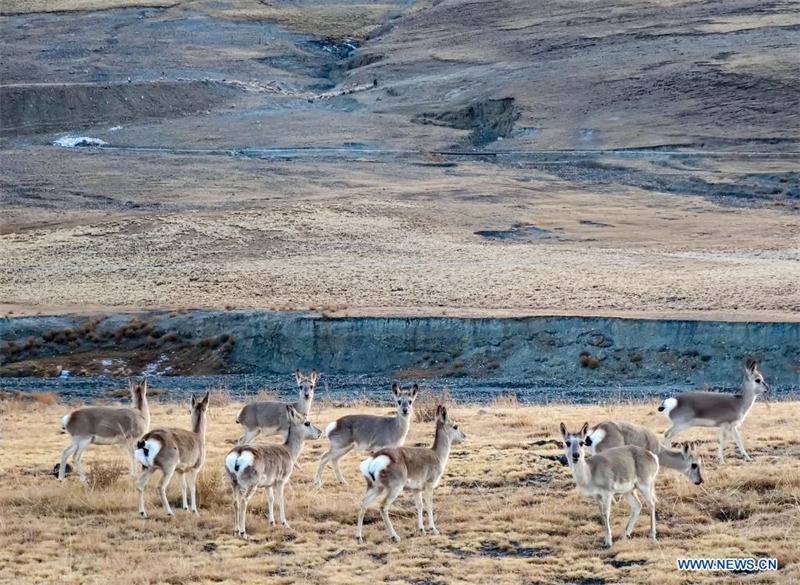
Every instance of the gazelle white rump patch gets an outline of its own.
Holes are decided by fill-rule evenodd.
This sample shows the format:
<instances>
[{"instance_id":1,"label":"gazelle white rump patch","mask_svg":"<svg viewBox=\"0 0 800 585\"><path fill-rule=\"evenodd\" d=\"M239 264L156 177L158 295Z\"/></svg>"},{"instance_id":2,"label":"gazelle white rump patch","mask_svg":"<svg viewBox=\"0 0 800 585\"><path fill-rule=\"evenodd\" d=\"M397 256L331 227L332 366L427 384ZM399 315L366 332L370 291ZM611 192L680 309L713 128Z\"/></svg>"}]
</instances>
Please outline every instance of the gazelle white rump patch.
<instances>
[{"instance_id":1,"label":"gazelle white rump patch","mask_svg":"<svg viewBox=\"0 0 800 585\"><path fill-rule=\"evenodd\" d=\"M373 481L377 480L380 473L383 470L391 463L391 459L385 455L380 455L374 458L369 458L363 461L360 466L360 469L363 475Z\"/></svg>"},{"instance_id":2,"label":"gazelle white rump patch","mask_svg":"<svg viewBox=\"0 0 800 585\"><path fill-rule=\"evenodd\" d=\"M326 427L325 434L325 438L328 439L330 434L331 433L335 430L337 425L337 421L333 421Z\"/></svg>"},{"instance_id":3,"label":"gazelle white rump patch","mask_svg":"<svg viewBox=\"0 0 800 585\"><path fill-rule=\"evenodd\" d=\"M597 446L599 444L603 441L606 436L606 432L602 428L598 427L590 432L587 436L592 454L594 454Z\"/></svg>"},{"instance_id":4,"label":"gazelle white rump patch","mask_svg":"<svg viewBox=\"0 0 800 585\"><path fill-rule=\"evenodd\" d=\"M135 458L145 467L152 467L154 461L162 446L159 440L150 438L144 441L144 446L136 449L135 454Z\"/></svg>"},{"instance_id":5,"label":"gazelle white rump patch","mask_svg":"<svg viewBox=\"0 0 800 585\"><path fill-rule=\"evenodd\" d=\"M253 452L249 450L244 450L237 453L236 451L229 453L225 461L226 467L230 473L237 475L241 474L243 470L252 465L254 458Z\"/></svg>"},{"instance_id":6,"label":"gazelle white rump patch","mask_svg":"<svg viewBox=\"0 0 800 585\"><path fill-rule=\"evenodd\" d=\"M670 412L676 408L677 404L677 398L667 398L662 402L663 411L665 416L669 417Z\"/></svg>"}]
</instances>

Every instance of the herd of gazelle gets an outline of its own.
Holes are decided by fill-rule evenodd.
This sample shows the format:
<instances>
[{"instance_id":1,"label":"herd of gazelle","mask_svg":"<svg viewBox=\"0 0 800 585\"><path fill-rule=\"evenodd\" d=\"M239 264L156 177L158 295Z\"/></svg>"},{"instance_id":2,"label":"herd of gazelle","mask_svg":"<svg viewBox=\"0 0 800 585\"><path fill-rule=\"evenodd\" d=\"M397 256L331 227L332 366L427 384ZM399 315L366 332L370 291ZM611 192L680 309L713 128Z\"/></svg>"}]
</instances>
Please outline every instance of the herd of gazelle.
<instances>
[{"instance_id":1,"label":"herd of gazelle","mask_svg":"<svg viewBox=\"0 0 800 585\"><path fill-rule=\"evenodd\" d=\"M632 509L622 539L629 537L642 507L637 492L646 502L650 516L650 536L655 539L655 479L661 466L680 471L696 484L702 483L702 460L693 444L671 449L670 439L689 427L714 427L719 429L719 459L722 464L724 438L730 433L744 458L748 460L739 429L757 397L769 390L755 360L746 360L741 393L687 392L665 399L659 408L672 423L663 443L648 429L626 422L607 421L590 428L587 422L575 433L560 424L566 459L579 492L598 501L605 530L604 546L612 546L609 518L613 497L623 495ZM356 537L361 543L363 518L369 505L382 495L381 515L392 540L399 540L389 517L389 508L404 489L414 493L419 532L424 534L423 503L427 510L429 532L438 535L433 516L433 492L444 472L452 444L464 442L465 436L443 406L437 406L434 440L431 448L402 447L408 431L418 385L405 392L395 382L391 389L398 409L394 416L346 415L329 424L324 433L331 447L321 458L314 483L321 487L324 468L330 462L339 483L346 484L337 462L353 449L370 453L360 466L367 488L358 512ZM67 459L71 454L81 480L87 482L80 459L88 444L121 445L129 455L131 475L136 475L136 459L143 466L137 482L140 516L146 517L143 490L154 471L161 471L158 491L166 515L173 515L165 490L176 472L182 489L182 507L196 514L196 478L205 460L205 440L209 395L191 398L191 429L160 428L147 432L150 422L146 380L131 386L132 408L89 407L73 411L62 419L63 428L70 436L70 445L64 450L57 478L63 482ZM298 402L291 404L271 401L250 403L239 411L236 420L245 431L223 462L232 487L235 534L247 538L245 523L248 504L259 487L266 488L270 525L275 523L273 508L276 492L282 526L288 527L283 494L305 441L323 435L308 419L318 377L315 369L307 377L297 369L295 375L300 393ZM252 445L251 441L258 435L280 435L284 444ZM191 507L185 493L188 479ZM583 447L589 447L591 456L586 458Z\"/></svg>"}]
</instances>

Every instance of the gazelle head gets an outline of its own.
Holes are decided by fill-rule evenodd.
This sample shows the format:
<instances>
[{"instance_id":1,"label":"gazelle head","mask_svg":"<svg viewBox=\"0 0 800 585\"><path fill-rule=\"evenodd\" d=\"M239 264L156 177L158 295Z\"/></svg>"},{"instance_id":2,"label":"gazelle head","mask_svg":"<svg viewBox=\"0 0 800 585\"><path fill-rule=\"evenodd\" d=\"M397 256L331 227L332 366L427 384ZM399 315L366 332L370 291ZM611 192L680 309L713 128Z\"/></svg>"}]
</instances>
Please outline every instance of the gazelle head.
<instances>
[{"instance_id":1,"label":"gazelle head","mask_svg":"<svg viewBox=\"0 0 800 585\"><path fill-rule=\"evenodd\" d=\"M136 382L131 378L129 381L129 387L131 394L132 403L136 409L141 405L145 398L147 393L147 378L142 378L141 382Z\"/></svg>"},{"instance_id":2,"label":"gazelle head","mask_svg":"<svg viewBox=\"0 0 800 585\"><path fill-rule=\"evenodd\" d=\"M191 414L192 428L196 428L197 425L201 417L207 412L210 400L210 393L207 391L202 398L198 400L196 396L192 393L191 400Z\"/></svg>"},{"instance_id":3,"label":"gazelle head","mask_svg":"<svg viewBox=\"0 0 800 585\"><path fill-rule=\"evenodd\" d=\"M311 424L311 422L291 405L286 405L288 418L290 426L293 429L300 430L302 439L304 440L311 439L318 439L321 435L321 430Z\"/></svg>"},{"instance_id":4,"label":"gazelle head","mask_svg":"<svg viewBox=\"0 0 800 585\"><path fill-rule=\"evenodd\" d=\"M575 433L568 432L564 423L562 421L560 428L565 447L565 455L568 463L573 464L577 464L584 456L582 447L588 432L588 422L585 423L579 432Z\"/></svg>"},{"instance_id":5,"label":"gazelle head","mask_svg":"<svg viewBox=\"0 0 800 585\"><path fill-rule=\"evenodd\" d=\"M419 391L418 385L415 382L410 391L401 390L400 386L395 381L392 385L392 391L398 407L398 415L405 417L409 416L412 410L413 403Z\"/></svg>"},{"instance_id":6,"label":"gazelle head","mask_svg":"<svg viewBox=\"0 0 800 585\"><path fill-rule=\"evenodd\" d=\"M769 388L758 368L758 362L753 358L747 358L744 368L744 388L751 390L757 397L768 392Z\"/></svg>"},{"instance_id":7,"label":"gazelle head","mask_svg":"<svg viewBox=\"0 0 800 585\"><path fill-rule=\"evenodd\" d=\"M702 471L703 469L703 462L695 443L685 443L681 450L681 454L684 464L683 472L694 484L699 485L703 483Z\"/></svg>"},{"instance_id":8,"label":"gazelle head","mask_svg":"<svg viewBox=\"0 0 800 585\"><path fill-rule=\"evenodd\" d=\"M437 406L436 418L437 428L443 428L449 440L453 444L458 444L462 443L466 440L466 436L453 419L448 414L446 407L442 405Z\"/></svg>"},{"instance_id":9,"label":"gazelle head","mask_svg":"<svg viewBox=\"0 0 800 585\"><path fill-rule=\"evenodd\" d=\"M314 392L318 378L318 374L316 369L312 369L309 376L304 376L299 368L295 370L296 380L299 388L301 400L310 400L313 398Z\"/></svg>"}]
</instances>

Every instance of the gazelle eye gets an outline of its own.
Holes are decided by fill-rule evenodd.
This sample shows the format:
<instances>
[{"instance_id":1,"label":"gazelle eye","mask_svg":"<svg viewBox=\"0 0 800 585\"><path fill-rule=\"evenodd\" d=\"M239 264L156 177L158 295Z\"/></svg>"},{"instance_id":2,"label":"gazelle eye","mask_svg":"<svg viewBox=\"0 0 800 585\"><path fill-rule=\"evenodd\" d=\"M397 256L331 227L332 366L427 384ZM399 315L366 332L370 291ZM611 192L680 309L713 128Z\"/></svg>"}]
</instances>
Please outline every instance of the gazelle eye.
<instances>
[{"instance_id":1,"label":"gazelle eye","mask_svg":"<svg viewBox=\"0 0 800 585\"><path fill-rule=\"evenodd\" d=\"M312 426L311 425L310 421L305 421L304 424L304 426L308 427Z\"/></svg>"},{"instance_id":2,"label":"gazelle eye","mask_svg":"<svg viewBox=\"0 0 800 585\"><path fill-rule=\"evenodd\" d=\"M692 469L695 469L699 466L695 463L692 463L691 466Z\"/></svg>"},{"instance_id":3,"label":"gazelle eye","mask_svg":"<svg viewBox=\"0 0 800 585\"><path fill-rule=\"evenodd\" d=\"M451 427L455 430L458 430L458 425L453 425L453 427Z\"/></svg>"},{"instance_id":4,"label":"gazelle eye","mask_svg":"<svg viewBox=\"0 0 800 585\"><path fill-rule=\"evenodd\" d=\"M568 447L572 446L571 445L571 441L570 440L566 440L565 442L565 446Z\"/></svg>"}]
</instances>

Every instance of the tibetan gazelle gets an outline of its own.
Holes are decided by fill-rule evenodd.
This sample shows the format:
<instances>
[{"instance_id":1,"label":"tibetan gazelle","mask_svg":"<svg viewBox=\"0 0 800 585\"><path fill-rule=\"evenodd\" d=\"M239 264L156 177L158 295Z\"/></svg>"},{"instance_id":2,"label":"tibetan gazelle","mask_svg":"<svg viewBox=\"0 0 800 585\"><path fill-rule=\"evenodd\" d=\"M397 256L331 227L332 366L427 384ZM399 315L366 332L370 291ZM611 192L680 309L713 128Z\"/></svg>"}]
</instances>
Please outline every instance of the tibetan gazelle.
<instances>
[{"instance_id":1,"label":"tibetan gazelle","mask_svg":"<svg viewBox=\"0 0 800 585\"><path fill-rule=\"evenodd\" d=\"M757 361L748 357L744 369L744 377L740 393L732 394L709 392L686 392L665 400L658 409L669 419L672 425L665 433L665 442L668 446L674 437L685 429L692 427L706 427L719 428L719 447L718 458L720 463L724 463L724 442L727 435L731 434L744 459L751 460L745 449L740 433L740 427L757 398L768 391L768 386L759 370Z\"/></svg>"},{"instance_id":2,"label":"tibetan gazelle","mask_svg":"<svg viewBox=\"0 0 800 585\"><path fill-rule=\"evenodd\" d=\"M150 477L157 469L163 473L158 485L158 490L164 510L169 517L173 513L166 496L166 489L174 473L178 474L182 495L182 509L188 509L186 491L186 478L188 480L191 497L191 512L198 514L196 503L196 477L205 460L205 439L209 401L209 393L199 400L192 394L191 401L191 431L177 428L160 428L147 433L137 445L136 458L141 462L143 469L137 483L139 494L139 512L142 518L147 518L144 502L144 489Z\"/></svg>"},{"instance_id":3,"label":"tibetan gazelle","mask_svg":"<svg viewBox=\"0 0 800 585\"><path fill-rule=\"evenodd\" d=\"M613 496L618 493L624 495L631 509L628 523L621 539L629 537L641 510L642 506L634 491L638 491L647 502L650 514L650 537L656 539L655 505L656 501L654 487L655 479L659 469L659 463L656 455L638 446L623 446L612 448L586 459L583 452L583 446L588 430L587 422L578 433L569 433L562 422L559 427L564 441L566 458L576 484L581 494L594 498L598 501L605 530L604 547L609 548L612 544L610 521L610 513Z\"/></svg>"},{"instance_id":4,"label":"tibetan gazelle","mask_svg":"<svg viewBox=\"0 0 800 585\"><path fill-rule=\"evenodd\" d=\"M618 422L604 421L588 431L585 443L590 449L592 455L606 451L611 448L627 445L635 445L652 452L658 457L660 466L680 471L697 486L703 482L703 463L695 444L684 444L680 449L672 449L662 444L654 433L648 429L632 423L622 421Z\"/></svg>"},{"instance_id":5,"label":"tibetan gazelle","mask_svg":"<svg viewBox=\"0 0 800 585\"><path fill-rule=\"evenodd\" d=\"M237 415L236 422L243 427L244 433L238 440L239 445L249 444L259 433L265 436L276 435L281 435L285 440L290 424L285 403L274 401L253 402L243 407ZM299 369L295 369L295 377L299 392L298 400L292 405L302 416L309 416L318 378L317 370L313 368L308 376L303 375Z\"/></svg>"},{"instance_id":6,"label":"tibetan gazelle","mask_svg":"<svg viewBox=\"0 0 800 585\"><path fill-rule=\"evenodd\" d=\"M327 463L331 462L337 479L340 484L346 483L339 467L339 460L353 449L372 452L382 448L402 446L409 429L413 403L418 393L418 384L413 384L411 391L403 391L396 382L392 384L392 393L397 405L397 413L393 418L373 415L349 415L341 417L327 426L325 434L330 444L329 449L321 458L314 482L318 487L322 485L322 474Z\"/></svg>"},{"instance_id":7,"label":"tibetan gazelle","mask_svg":"<svg viewBox=\"0 0 800 585\"><path fill-rule=\"evenodd\" d=\"M90 407L76 410L62 418L62 427L70 436L70 445L63 451L58 473L58 480L63 481L68 457L72 454L81 482L87 482L81 461L82 454L89 444L122 446L128 455L131 475L136 475L134 452L137 440L146 432L150 423L150 414L147 399L147 380L137 384L130 382L130 390L132 398L132 408Z\"/></svg>"},{"instance_id":8,"label":"tibetan gazelle","mask_svg":"<svg viewBox=\"0 0 800 585\"><path fill-rule=\"evenodd\" d=\"M289 528L285 513L284 496L284 489L289 480L304 442L309 439L316 439L321 435L321 431L313 425L291 405L284 405L290 423L286 439L283 445L251 445L237 446L229 452L225 459L225 466L232 488L234 519L234 533L246 539L246 519L247 507L258 487L265 487L267 491L269 519L270 525L275 523L273 511L274 489L277 493L281 522L284 527Z\"/></svg>"},{"instance_id":9,"label":"tibetan gazelle","mask_svg":"<svg viewBox=\"0 0 800 585\"><path fill-rule=\"evenodd\" d=\"M366 480L367 490L359 509L356 537L359 542L363 542L362 535L363 520L367 508L380 495L385 493L381 507L381 514L389 534L394 541L398 541L399 537L393 528L388 512L393 502L405 488L414 493L419 533L424 535L423 516L423 496L427 507L428 525L431 533L435 535L440 534L434 523L433 510L433 492L444 472L449 456L451 445L461 443L465 440L465 435L448 415L446 408L440 404L437 408L435 437L432 448L410 447L398 447L382 449L361 463L360 468Z\"/></svg>"}]
</instances>

